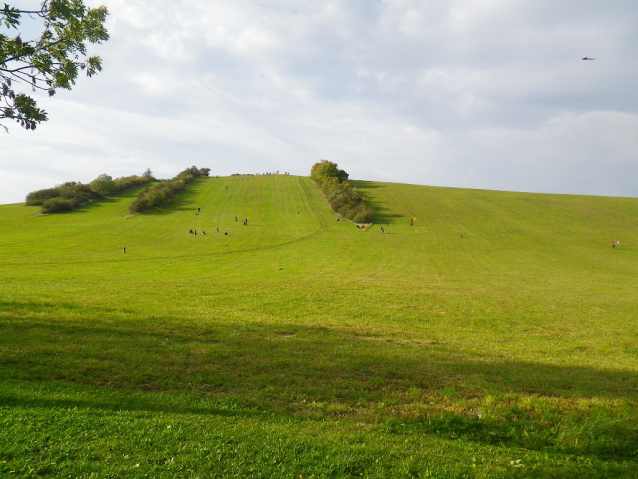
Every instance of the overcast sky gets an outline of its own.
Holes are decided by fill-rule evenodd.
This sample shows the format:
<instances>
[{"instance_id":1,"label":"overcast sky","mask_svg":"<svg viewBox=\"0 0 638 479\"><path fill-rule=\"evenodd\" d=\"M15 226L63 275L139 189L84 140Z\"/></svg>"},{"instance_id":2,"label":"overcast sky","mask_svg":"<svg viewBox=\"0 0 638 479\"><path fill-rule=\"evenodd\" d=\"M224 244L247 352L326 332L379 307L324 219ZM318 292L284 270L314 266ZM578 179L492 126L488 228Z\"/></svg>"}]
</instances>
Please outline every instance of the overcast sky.
<instances>
[{"instance_id":1,"label":"overcast sky","mask_svg":"<svg viewBox=\"0 0 638 479\"><path fill-rule=\"evenodd\" d=\"M147 168L165 179L192 165L211 168L214 175L276 171L308 176L312 164L324 158L335 162L355 179L502 190L638 197L638 4L637 0L291 0L89 0L86 4L108 6L110 40L89 50L103 58L104 71L92 78L81 77L73 91L61 91L51 99L39 94L36 100L47 110L50 120L31 132L5 120L9 135L0 130L0 204L22 202L27 192L68 181L89 182L103 172L115 177L142 173ZM40 1L6 1L12 5L34 7Z\"/></svg>"}]
</instances>

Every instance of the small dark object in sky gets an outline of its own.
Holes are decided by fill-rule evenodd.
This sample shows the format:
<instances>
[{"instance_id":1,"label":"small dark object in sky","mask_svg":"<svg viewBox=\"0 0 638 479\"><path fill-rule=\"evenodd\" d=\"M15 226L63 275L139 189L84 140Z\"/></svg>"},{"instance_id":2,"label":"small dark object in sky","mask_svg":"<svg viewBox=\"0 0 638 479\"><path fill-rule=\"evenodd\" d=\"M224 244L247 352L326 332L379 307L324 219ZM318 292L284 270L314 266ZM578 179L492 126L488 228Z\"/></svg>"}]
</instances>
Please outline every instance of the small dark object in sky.
<instances>
[{"instance_id":1,"label":"small dark object in sky","mask_svg":"<svg viewBox=\"0 0 638 479\"><path fill-rule=\"evenodd\" d=\"M591 57L583 57L582 60L595 60L595 58Z\"/></svg>"}]
</instances>

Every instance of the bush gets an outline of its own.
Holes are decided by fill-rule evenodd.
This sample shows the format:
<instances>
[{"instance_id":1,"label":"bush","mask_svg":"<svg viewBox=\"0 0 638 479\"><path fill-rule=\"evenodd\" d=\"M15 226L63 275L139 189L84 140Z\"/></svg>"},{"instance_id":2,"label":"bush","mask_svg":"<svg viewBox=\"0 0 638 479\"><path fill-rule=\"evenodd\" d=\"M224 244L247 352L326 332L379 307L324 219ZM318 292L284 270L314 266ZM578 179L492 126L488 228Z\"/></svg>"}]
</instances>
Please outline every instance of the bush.
<instances>
[{"instance_id":1,"label":"bush","mask_svg":"<svg viewBox=\"0 0 638 479\"><path fill-rule=\"evenodd\" d=\"M28 205L37 206L42 205L44 201L52 198L59 197L61 193L59 186L54 188L44 189L39 190L29 193L26 197L26 204Z\"/></svg>"},{"instance_id":2,"label":"bush","mask_svg":"<svg viewBox=\"0 0 638 479\"><path fill-rule=\"evenodd\" d=\"M67 199L73 201L76 206L80 206L89 202L95 200L103 198L103 195L95 191L88 185L79 184L79 183L72 187L63 189L61 195L62 198Z\"/></svg>"},{"instance_id":3,"label":"bush","mask_svg":"<svg viewBox=\"0 0 638 479\"><path fill-rule=\"evenodd\" d=\"M206 168L199 169L194 166L181 172L171 180L162 181L140 192L137 197L130 205L129 210L132 213L140 213L147 210L165 205L176 196L183 192L189 183L201 176L208 176L210 169Z\"/></svg>"},{"instance_id":4,"label":"bush","mask_svg":"<svg viewBox=\"0 0 638 479\"><path fill-rule=\"evenodd\" d=\"M116 187L116 191L120 192L136 187L137 187L155 180L152 176L148 176L137 176L121 177L114 180L113 181Z\"/></svg>"},{"instance_id":5,"label":"bush","mask_svg":"<svg viewBox=\"0 0 638 479\"><path fill-rule=\"evenodd\" d=\"M59 197L48 199L42 203L42 213L46 214L65 211L72 211L75 207L75 202L72 200Z\"/></svg>"},{"instance_id":6,"label":"bush","mask_svg":"<svg viewBox=\"0 0 638 479\"><path fill-rule=\"evenodd\" d=\"M66 182L53 188L45 189L29 193L26 198L26 205L42 205L42 213L52 213L60 211L68 211L83 205L134 187L140 186L153 180L152 176L146 176L142 177L138 176L122 177L114 180L106 174L102 174L88 185L82 184L78 182ZM48 201L53 199L65 201Z\"/></svg>"}]
</instances>

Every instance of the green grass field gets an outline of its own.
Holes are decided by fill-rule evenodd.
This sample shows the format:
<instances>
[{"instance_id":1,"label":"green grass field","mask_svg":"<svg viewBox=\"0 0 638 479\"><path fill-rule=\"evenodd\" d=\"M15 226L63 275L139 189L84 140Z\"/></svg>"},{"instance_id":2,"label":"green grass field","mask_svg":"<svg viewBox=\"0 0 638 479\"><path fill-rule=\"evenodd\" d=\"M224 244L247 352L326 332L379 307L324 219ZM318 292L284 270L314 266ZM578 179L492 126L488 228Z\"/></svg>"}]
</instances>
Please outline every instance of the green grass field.
<instances>
[{"instance_id":1,"label":"green grass field","mask_svg":"<svg viewBox=\"0 0 638 479\"><path fill-rule=\"evenodd\" d=\"M37 217L38 209L19 204L0 206L0 477L387 477L502 478L638 477L638 199L497 192L356 181L352 183L374 204L378 222L364 231L335 218L319 190L307 177L275 176L202 178L168 208L127 218L134 192L64 214ZM191 227L207 235L189 235Z\"/></svg>"}]
</instances>

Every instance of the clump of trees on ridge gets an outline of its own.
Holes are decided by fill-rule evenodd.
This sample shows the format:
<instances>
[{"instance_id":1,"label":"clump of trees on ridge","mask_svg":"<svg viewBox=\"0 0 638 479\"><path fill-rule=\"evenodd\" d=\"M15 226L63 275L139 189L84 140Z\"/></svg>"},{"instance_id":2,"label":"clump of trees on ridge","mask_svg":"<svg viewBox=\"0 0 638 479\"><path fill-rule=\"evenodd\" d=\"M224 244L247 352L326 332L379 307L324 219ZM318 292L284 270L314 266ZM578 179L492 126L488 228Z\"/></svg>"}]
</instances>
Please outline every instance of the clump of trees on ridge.
<instances>
[{"instance_id":1,"label":"clump of trees on ridge","mask_svg":"<svg viewBox=\"0 0 638 479\"><path fill-rule=\"evenodd\" d=\"M188 185L197 178L203 176L209 176L210 168L202 168L198 169L195 165L190 168L186 169L170 180L165 180L155 184L139 193L137 197L130 205L129 210L132 213L139 213L154 208L165 205L173 198L185 190Z\"/></svg>"},{"instance_id":2,"label":"clump of trees on ridge","mask_svg":"<svg viewBox=\"0 0 638 479\"><path fill-rule=\"evenodd\" d=\"M362 196L346 181L349 177L348 173L341 169L338 169L338 164L325 160L312 165L310 178L318 183L326 197L333 211L337 212L342 216L357 223L370 223L373 219L373 212L368 199Z\"/></svg>"},{"instance_id":3,"label":"clump of trees on ridge","mask_svg":"<svg viewBox=\"0 0 638 479\"><path fill-rule=\"evenodd\" d=\"M141 177L136 175L114 179L106 174L101 174L88 185L73 181L64 183L51 188L38 190L30 193L26 196L26 204L32 206L41 206L42 213L46 214L73 210L84 205L104 198L155 180L149 168Z\"/></svg>"}]
</instances>

